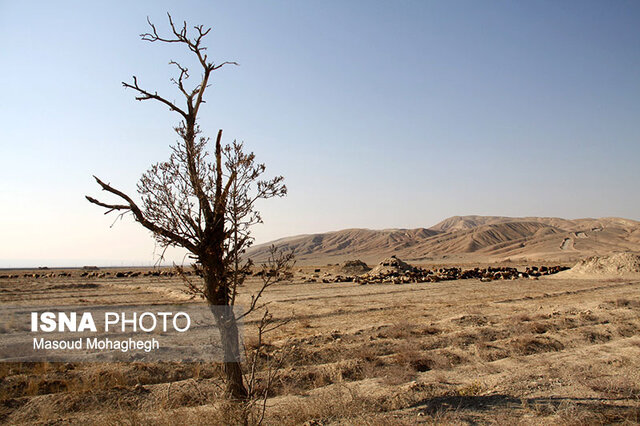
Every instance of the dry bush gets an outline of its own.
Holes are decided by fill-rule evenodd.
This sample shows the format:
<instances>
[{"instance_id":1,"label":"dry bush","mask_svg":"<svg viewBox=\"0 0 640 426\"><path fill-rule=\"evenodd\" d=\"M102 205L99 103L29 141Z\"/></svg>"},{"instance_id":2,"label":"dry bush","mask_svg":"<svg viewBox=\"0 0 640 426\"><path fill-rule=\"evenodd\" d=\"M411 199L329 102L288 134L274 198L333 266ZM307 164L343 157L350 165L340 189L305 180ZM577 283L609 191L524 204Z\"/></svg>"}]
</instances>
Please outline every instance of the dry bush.
<instances>
[{"instance_id":1,"label":"dry bush","mask_svg":"<svg viewBox=\"0 0 640 426\"><path fill-rule=\"evenodd\" d=\"M62 393L75 393L80 394L119 389L131 389L138 385L174 382L194 378L206 378L217 377L219 366L214 364L184 363L99 363L82 364L62 363L16 363L3 365L5 377L0 381L0 401L28 396Z\"/></svg>"},{"instance_id":2,"label":"dry bush","mask_svg":"<svg viewBox=\"0 0 640 426\"><path fill-rule=\"evenodd\" d=\"M427 338L422 340L420 344L422 350L431 350L445 348L453 345L452 338L451 334L443 334L445 335L440 335Z\"/></svg>"},{"instance_id":3,"label":"dry bush","mask_svg":"<svg viewBox=\"0 0 640 426\"><path fill-rule=\"evenodd\" d=\"M596 377L586 381L586 384L593 390L601 393L610 398L615 398L636 399L640 404L640 375L636 370L635 374L627 375L621 375L601 377Z\"/></svg>"},{"instance_id":4,"label":"dry bush","mask_svg":"<svg viewBox=\"0 0 640 426\"><path fill-rule=\"evenodd\" d=\"M410 426L414 424L414 422L403 420L392 414L384 413L368 413L344 420L339 421L339 425L350 426Z\"/></svg>"},{"instance_id":5,"label":"dry bush","mask_svg":"<svg viewBox=\"0 0 640 426\"><path fill-rule=\"evenodd\" d=\"M548 336L526 336L512 340L509 345L513 353L517 355L529 355L546 352L559 351L564 350L564 345L559 341Z\"/></svg>"},{"instance_id":6,"label":"dry bush","mask_svg":"<svg viewBox=\"0 0 640 426\"><path fill-rule=\"evenodd\" d=\"M547 314L535 313L537 314L525 313L519 313L509 318L510 323L517 323L537 321L542 320L549 319L552 317Z\"/></svg>"},{"instance_id":7,"label":"dry bush","mask_svg":"<svg viewBox=\"0 0 640 426\"><path fill-rule=\"evenodd\" d=\"M482 326L487 325L489 321L487 317L483 315L477 314L471 314L467 315L464 315L451 321L457 324L465 326Z\"/></svg>"},{"instance_id":8,"label":"dry bush","mask_svg":"<svg viewBox=\"0 0 640 426\"><path fill-rule=\"evenodd\" d=\"M396 385L407 382L415 378L416 373L428 371L436 367L450 364L437 354L421 352L417 346L406 344L398 350L393 356L387 357L370 357L365 360L360 360L358 367L358 377L353 377L353 380L378 377L383 379L384 383L390 385Z\"/></svg>"},{"instance_id":9,"label":"dry bush","mask_svg":"<svg viewBox=\"0 0 640 426\"><path fill-rule=\"evenodd\" d=\"M310 345L298 343L290 343L280 348L278 353L286 351L287 355L284 365L289 366L317 365L340 361L345 358L345 353L344 348L336 344L323 346L318 349Z\"/></svg>"},{"instance_id":10,"label":"dry bush","mask_svg":"<svg viewBox=\"0 0 640 426\"><path fill-rule=\"evenodd\" d=\"M320 425L339 421L343 422L360 416L379 411L380 406L375 399L361 395L354 390L341 385L336 385L322 392L303 399L294 399L283 404L276 410L268 414L266 420L268 424L289 425L299 425L304 423Z\"/></svg>"},{"instance_id":11,"label":"dry bush","mask_svg":"<svg viewBox=\"0 0 640 426\"><path fill-rule=\"evenodd\" d=\"M570 426L585 426L598 425L621 424L627 425L638 424L640 420L640 407L621 406L601 404L581 404L571 401L564 401L559 404L547 408L547 411L551 413L544 419L544 423L549 423Z\"/></svg>"},{"instance_id":12,"label":"dry bush","mask_svg":"<svg viewBox=\"0 0 640 426\"><path fill-rule=\"evenodd\" d=\"M311 366L300 369L294 368L289 368L281 371L269 390L269 396L284 395L294 395L303 394L308 391L314 389L327 386L343 380L342 371L339 365L323 365L321 366Z\"/></svg>"},{"instance_id":13,"label":"dry bush","mask_svg":"<svg viewBox=\"0 0 640 426\"><path fill-rule=\"evenodd\" d=\"M546 322L542 322L534 321L535 322L530 322L524 329L525 333L526 332L537 334L543 334L547 332L548 331L554 330L556 328L551 324Z\"/></svg>"},{"instance_id":14,"label":"dry bush","mask_svg":"<svg viewBox=\"0 0 640 426\"><path fill-rule=\"evenodd\" d=\"M509 357L509 351L499 346L489 344L481 342L476 345L476 355L484 361L490 362Z\"/></svg>"},{"instance_id":15,"label":"dry bush","mask_svg":"<svg viewBox=\"0 0 640 426\"><path fill-rule=\"evenodd\" d=\"M355 347L350 349L349 354L354 358L363 360L369 362L375 361L384 356L389 355L395 352L395 345L390 344L387 342L370 342Z\"/></svg>"},{"instance_id":16,"label":"dry bush","mask_svg":"<svg viewBox=\"0 0 640 426\"><path fill-rule=\"evenodd\" d=\"M595 323L600 321L600 319L597 315L590 311L584 311L579 313L579 319L583 322Z\"/></svg>"},{"instance_id":17,"label":"dry bush","mask_svg":"<svg viewBox=\"0 0 640 426\"><path fill-rule=\"evenodd\" d=\"M438 334L443 333L443 330L431 324L426 326L421 327L418 331L419 334L424 335L434 335Z\"/></svg>"},{"instance_id":18,"label":"dry bush","mask_svg":"<svg viewBox=\"0 0 640 426\"><path fill-rule=\"evenodd\" d=\"M72 390L82 391L88 389L107 389L115 387L132 387L138 385L146 385L181 381L193 378L197 379L218 377L221 368L220 364L208 363L191 363L174 362L138 363L99 363L91 364L91 367L81 371L76 371L73 380L78 388Z\"/></svg>"},{"instance_id":19,"label":"dry bush","mask_svg":"<svg viewBox=\"0 0 640 426\"><path fill-rule=\"evenodd\" d=\"M4 366L3 374L4 376L0 382L0 401L27 396L34 396L38 395L62 392L67 390L69 386L69 382L65 374L66 369L65 364L58 363L38 362L32 363L9 363Z\"/></svg>"},{"instance_id":20,"label":"dry bush","mask_svg":"<svg viewBox=\"0 0 640 426\"><path fill-rule=\"evenodd\" d=\"M146 424L150 423L139 410L129 410L117 409L119 410L109 412L103 415L101 415L97 418L95 423L123 426L134 426Z\"/></svg>"},{"instance_id":21,"label":"dry bush","mask_svg":"<svg viewBox=\"0 0 640 426\"><path fill-rule=\"evenodd\" d=\"M611 424L634 425L640 424L640 407L637 406L633 407L625 407L608 406L594 409L595 413L594 416L594 421L583 423L586 424L593 424L597 423L602 424Z\"/></svg>"},{"instance_id":22,"label":"dry bush","mask_svg":"<svg viewBox=\"0 0 640 426\"><path fill-rule=\"evenodd\" d=\"M398 339L407 339L408 337L422 334L421 331L416 324L410 323L406 321L400 321L388 326L383 327L381 331L378 333L377 337L381 338Z\"/></svg>"},{"instance_id":23,"label":"dry bush","mask_svg":"<svg viewBox=\"0 0 640 426\"><path fill-rule=\"evenodd\" d=\"M29 379L23 394L25 396L32 396L55 393L64 392L69 390L70 382L63 379L48 379L36 376Z\"/></svg>"},{"instance_id":24,"label":"dry bush","mask_svg":"<svg viewBox=\"0 0 640 426\"><path fill-rule=\"evenodd\" d=\"M458 352L445 349L443 350L431 350L427 351L413 350L409 350L399 353L392 359L395 364L404 368L408 368L412 373L419 372L423 372L431 370L448 370L467 361L466 356Z\"/></svg>"},{"instance_id":25,"label":"dry bush","mask_svg":"<svg viewBox=\"0 0 640 426\"><path fill-rule=\"evenodd\" d=\"M431 358L434 362L434 368L449 369L466 362L468 360L466 356L458 351L446 350L441 350L433 354L431 354Z\"/></svg>"},{"instance_id":26,"label":"dry bush","mask_svg":"<svg viewBox=\"0 0 640 426\"><path fill-rule=\"evenodd\" d=\"M494 341L507 338L512 334L509 330L502 328L498 328L489 326L487 327L482 327L477 330L478 335L480 341Z\"/></svg>"},{"instance_id":27,"label":"dry bush","mask_svg":"<svg viewBox=\"0 0 640 426\"><path fill-rule=\"evenodd\" d=\"M465 347L473 344L480 340L481 336L476 332L465 332L467 331L458 333L451 337L451 345L459 346L464 348Z\"/></svg>"},{"instance_id":28,"label":"dry bush","mask_svg":"<svg viewBox=\"0 0 640 426\"><path fill-rule=\"evenodd\" d=\"M405 341L398 343L395 347L395 352L392 358L393 363L400 364L407 364L417 358L421 355L419 346L415 342L411 341Z\"/></svg>"},{"instance_id":29,"label":"dry bush","mask_svg":"<svg viewBox=\"0 0 640 426\"><path fill-rule=\"evenodd\" d=\"M572 316L568 316L564 315L560 319L556 321L558 329L559 328L568 328L568 329L577 327L583 324L577 320L578 319Z\"/></svg>"},{"instance_id":30,"label":"dry bush","mask_svg":"<svg viewBox=\"0 0 640 426\"><path fill-rule=\"evenodd\" d=\"M119 366L110 366L102 366L94 370L91 370L89 374L82 380L80 390L86 390L87 388L96 389L108 389L116 387L125 387L134 385L136 378L126 375Z\"/></svg>"},{"instance_id":31,"label":"dry bush","mask_svg":"<svg viewBox=\"0 0 640 426\"><path fill-rule=\"evenodd\" d=\"M425 372L434 369L449 369L456 365L460 364L466 361L466 357L450 350L428 351L421 351L416 344L407 344L399 350L393 358L393 361L398 365L410 368L414 372Z\"/></svg>"},{"instance_id":32,"label":"dry bush","mask_svg":"<svg viewBox=\"0 0 640 426\"><path fill-rule=\"evenodd\" d=\"M340 382L345 381L355 381L364 379L372 376L367 376L367 372L375 371L375 362L372 366L371 363L359 360L349 360L341 365L338 378ZM372 367L371 369L367 369L366 366Z\"/></svg>"},{"instance_id":33,"label":"dry bush","mask_svg":"<svg viewBox=\"0 0 640 426\"><path fill-rule=\"evenodd\" d=\"M302 328L303 329L308 329L313 328L313 327L309 319L305 318L298 320L298 327Z\"/></svg>"},{"instance_id":34,"label":"dry bush","mask_svg":"<svg viewBox=\"0 0 640 426\"><path fill-rule=\"evenodd\" d=\"M632 300L625 298L620 298L615 301L615 306L619 307L636 308L640 308L640 300Z\"/></svg>"},{"instance_id":35,"label":"dry bush","mask_svg":"<svg viewBox=\"0 0 640 426\"><path fill-rule=\"evenodd\" d=\"M297 398L282 404L276 409L269 413L266 419L267 424L288 425L298 425L302 424L313 425L337 424L344 425L394 425L413 424L394 419L385 413L407 408L418 403L423 396L407 390L400 391L385 397L372 397L343 385L334 385L327 389L305 398Z\"/></svg>"},{"instance_id":36,"label":"dry bush","mask_svg":"<svg viewBox=\"0 0 640 426\"><path fill-rule=\"evenodd\" d=\"M181 408L169 410L163 409L150 413L140 410L120 409L102 414L93 420L92 423L97 424L130 426L145 425L165 426L192 425L200 426L211 425L230 425L243 424L245 419L246 413L244 409L240 404L236 404L223 401L219 401L214 404L196 409L190 408ZM249 415L248 420L249 425L257 424L255 415Z\"/></svg>"},{"instance_id":37,"label":"dry bush","mask_svg":"<svg viewBox=\"0 0 640 426\"><path fill-rule=\"evenodd\" d=\"M532 319L530 315L526 313L521 313L511 317L511 321L513 321L517 323L520 322L527 322L532 321Z\"/></svg>"},{"instance_id":38,"label":"dry bush","mask_svg":"<svg viewBox=\"0 0 640 426\"><path fill-rule=\"evenodd\" d=\"M165 399L162 404L163 408L173 408L199 406L210 403L215 400L216 396L215 393L201 389L201 388L196 380L190 380L177 383L173 382L168 384Z\"/></svg>"},{"instance_id":39,"label":"dry bush","mask_svg":"<svg viewBox=\"0 0 640 426\"><path fill-rule=\"evenodd\" d=\"M592 328L581 331L584 339L591 343L603 343L611 340L612 335L608 332L605 332Z\"/></svg>"},{"instance_id":40,"label":"dry bush","mask_svg":"<svg viewBox=\"0 0 640 426\"><path fill-rule=\"evenodd\" d=\"M222 371L222 364L218 363L186 362L162 362L160 363L138 363L120 364L118 368L125 376L129 377L128 385L144 384L142 385L172 382L189 379L208 378L219 377Z\"/></svg>"},{"instance_id":41,"label":"dry bush","mask_svg":"<svg viewBox=\"0 0 640 426\"><path fill-rule=\"evenodd\" d=\"M372 377L380 377L383 384L390 386L396 386L410 381L414 379L416 370L413 366L404 364L393 364L391 365L387 365L382 368L377 370L376 374Z\"/></svg>"},{"instance_id":42,"label":"dry bush","mask_svg":"<svg viewBox=\"0 0 640 426\"><path fill-rule=\"evenodd\" d=\"M478 396L486 391L486 385L476 381L461 387L455 390L455 393L459 396Z\"/></svg>"},{"instance_id":43,"label":"dry bush","mask_svg":"<svg viewBox=\"0 0 640 426\"><path fill-rule=\"evenodd\" d=\"M629 321L620 324L616 326L616 331L618 335L625 338L630 337L637 335L640 328L636 323Z\"/></svg>"},{"instance_id":44,"label":"dry bush","mask_svg":"<svg viewBox=\"0 0 640 426\"><path fill-rule=\"evenodd\" d=\"M243 343L247 351L252 351L260 347L261 350L270 353L274 352L278 348L262 337L260 341L260 337L256 334L247 332L243 337Z\"/></svg>"},{"instance_id":45,"label":"dry bush","mask_svg":"<svg viewBox=\"0 0 640 426\"><path fill-rule=\"evenodd\" d=\"M354 371L352 376L343 376L348 380L360 380L368 378L383 377L387 374L386 370L388 367L388 358L374 357L368 357L365 359L362 358L356 359L357 363L357 369Z\"/></svg>"},{"instance_id":46,"label":"dry bush","mask_svg":"<svg viewBox=\"0 0 640 426\"><path fill-rule=\"evenodd\" d=\"M4 379L8 376L15 374L16 367L17 363L0 363L0 380Z\"/></svg>"}]
</instances>

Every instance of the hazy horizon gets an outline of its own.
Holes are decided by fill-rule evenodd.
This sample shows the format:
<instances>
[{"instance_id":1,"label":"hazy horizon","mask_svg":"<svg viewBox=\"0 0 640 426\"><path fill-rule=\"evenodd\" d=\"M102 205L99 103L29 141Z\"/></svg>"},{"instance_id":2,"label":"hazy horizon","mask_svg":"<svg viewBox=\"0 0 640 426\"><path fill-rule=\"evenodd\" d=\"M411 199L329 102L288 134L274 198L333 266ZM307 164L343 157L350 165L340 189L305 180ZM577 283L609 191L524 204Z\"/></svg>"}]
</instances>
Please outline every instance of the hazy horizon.
<instances>
[{"instance_id":1,"label":"hazy horizon","mask_svg":"<svg viewBox=\"0 0 640 426\"><path fill-rule=\"evenodd\" d=\"M162 32L167 30L166 11L177 21L214 27L205 42L214 61L237 60L241 65L216 71L200 124L207 136L223 128L225 143L240 139L267 167L267 176L284 175L290 195L260 204L265 224L254 229L257 244L289 236L352 228L384 229L429 227L451 216L621 217L640 221L640 201L636 195L640 174L640 30L640 4L633 2L402 2L214 2L194 1L177 6L170 1L98 4L79 2L0 2L2 106L0 201L2 207L0 267L155 264L158 253L151 235L127 216L122 221L85 201L84 195L103 196L91 176L95 175L133 195L140 175L153 163L167 159L177 117L159 105L134 101L134 93L120 87L135 74L143 86L179 100L178 93L168 80L175 74L168 61L185 57L181 49L141 41L139 34L147 31L147 15ZM169 250L166 261L181 263L185 252Z\"/></svg>"},{"instance_id":2,"label":"hazy horizon","mask_svg":"<svg viewBox=\"0 0 640 426\"><path fill-rule=\"evenodd\" d=\"M85 266L95 266L108 268L131 267L159 267L172 266L175 264L184 266L191 263L189 259L183 254L181 259L178 258L179 254L177 249L168 249L168 251L172 251L176 254L165 257L171 260L159 261L157 254L157 247L154 252L153 259L133 261L130 259L96 259L93 263L85 261L81 259L41 259L39 263L29 263L29 261L6 266L0 264L0 270L5 269L35 269L45 267L49 269L64 268L79 268ZM399 227L393 228L370 228L358 227L335 229L299 234L293 234L275 238L272 240L259 242L255 245L265 244L297 237L358 229L377 231L409 230L422 228L428 229L437 225L442 221L426 226L418 226L414 228ZM456 217L482 217L482 215L456 215L442 219L445 220ZM605 219L604 218L559 218L568 220L583 219ZM527 218L525 217L507 217L512 219Z\"/></svg>"}]
</instances>

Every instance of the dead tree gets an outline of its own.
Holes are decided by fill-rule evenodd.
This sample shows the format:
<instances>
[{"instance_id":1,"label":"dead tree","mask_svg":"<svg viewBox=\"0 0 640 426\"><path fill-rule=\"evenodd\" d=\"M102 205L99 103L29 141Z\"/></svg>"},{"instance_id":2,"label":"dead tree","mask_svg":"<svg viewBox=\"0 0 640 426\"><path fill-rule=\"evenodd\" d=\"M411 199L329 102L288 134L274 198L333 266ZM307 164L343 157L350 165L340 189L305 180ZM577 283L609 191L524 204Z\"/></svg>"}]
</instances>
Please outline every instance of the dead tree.
<instances>
[{"instance_id":1,"label":"dead tree","mask_svg":"<svg viewBox=\"0 0 640 426\"><path fill-rule=\"evenodd\" d=\"M123 87L136 91L138 101L153 100L165 105L180 116L180 122L174 129L179 136L168 161L154 164L144 173L136 188L141 201L140 206L128 195L94 176L101 189L120 198L120 204L103 202L88 196L87 201L107 209L107 213L132 214L135 220L151 232L161 247L179 246L187 249L195 261L193 265L202 282L188 282L189 292L203 297L209 303L220 331L225 360L224 367L227 392L233 399L244 400L248 397L241 368L237 323L238 318L233 311L238 289L251 267L251 262L243 259L243 255L252 242L250 231L252 226L262 221L255 207L256 200L285 196L286 189L281 176L266 180L261 178L265 170L265 165L256 163L254 153L244 153L242 144L222 145L222 130L218 131L212 158L206 149L210 140L202 136L198 123L198 117L213 72L233 62L212 63L209 59L203 41L212 28L193 26L194 34L189 34L186 22L177 27L169 14L170 33L167 37L161 36L149 19L150 32L141 35L142 40L151 42L173 43L186 47L194 56L203 77L193 88L188 88L189 68L174 61L169 62L178 69L178 77L172 79L184 100L182 105L141 86L134 75L131 83L123 82ZM268 268L272 279L264 281L262 287L252 299L245 315L257 308L257 301L267 287L282 279L292 260L292 254L279 254L274 250Z\"/></svg>"}]
</instances>

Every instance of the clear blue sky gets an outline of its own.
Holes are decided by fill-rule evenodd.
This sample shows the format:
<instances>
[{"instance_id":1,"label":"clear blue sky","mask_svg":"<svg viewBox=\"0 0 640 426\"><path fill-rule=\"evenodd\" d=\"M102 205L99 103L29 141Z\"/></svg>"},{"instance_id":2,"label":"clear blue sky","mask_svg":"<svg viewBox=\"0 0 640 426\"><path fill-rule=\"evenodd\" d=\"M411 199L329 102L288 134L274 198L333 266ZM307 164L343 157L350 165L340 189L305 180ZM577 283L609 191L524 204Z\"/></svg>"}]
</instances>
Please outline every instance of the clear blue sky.
<instances>
[{"instance_id":1,"label":"clear blue sky","mask_svg":"<svg viewBox=\"0 0 640 426\"><path fill-rule=\"evenodd\" d=\"M135 74L143 85L177 100L178 94L168 80L174 73L167 61L185 57L179 48L140 41L147 14L161 30L167 30L166 11L176 19L213 27L208 42L211 58L237 61L242 65L217 72L201 122L209 136L222 127L226 141L241 139L268 166L267 172L285 175L290 196L261 204L265 223L254 230L258 243L288 235L350 228L428 227L451 215L557 216L570 218L612 216L640 219L640 166L640 3L635 1L439 1L242 1L20 2L0 0L0 159L0 266L154 263L154 244L149 234L129 219L117 222L84 199L84 195L101 195L91 177L92 173L133 194L139 176L150 164L167 158L177 117L159 105L136 102L120 83ZM176 251L168 259L183 259Z\"/></svg>"}]
</instances>

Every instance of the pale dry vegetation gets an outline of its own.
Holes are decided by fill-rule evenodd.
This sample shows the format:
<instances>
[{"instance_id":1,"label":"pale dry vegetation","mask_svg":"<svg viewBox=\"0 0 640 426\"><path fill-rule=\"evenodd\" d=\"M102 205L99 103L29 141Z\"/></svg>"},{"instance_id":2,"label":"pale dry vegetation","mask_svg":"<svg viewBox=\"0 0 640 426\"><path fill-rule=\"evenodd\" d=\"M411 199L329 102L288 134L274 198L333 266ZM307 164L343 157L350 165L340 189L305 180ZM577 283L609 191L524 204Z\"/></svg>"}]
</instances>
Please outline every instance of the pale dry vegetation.
<instances>
[{"instance_id":1,"label":"pale dry vegetation","mask_svg":"<svg viewBox=\"0 0 640 426\"><path fill-rule=\"evenodd\" d=\"M258 394L268 390L265 424L456 424L475 423L634 424L640 422L640 283L627 281L525 280L484 283L474 280L424 284L359 286L351 283L335 284L292 283L276 287L265 297L278 319L292 319L270 335L259 349L256 389ZM224 401L220 365L206 363L132 363L54 364L46 363L0 364L0 421L7 423L177 424L236 424L245 417L240 408ZM19 303L25 298L38 299L42 287L57 287L42 296L67 303L80 303L78 299L120 303L124 291L133 292L138 300L152 300L158 293L179 295L177 278L141 278L117 281L96 279L72 282L70 288L55 282L2 282L2 303ZM258 349L254 333L259 317L250 317L245 326L247 351ZM265 383L272 360L278 360L278 374L272 384ZM260 416L260 404L255 404L250 420L257 421ZM95 286L73 287L84 282Z\"/></svg>"}]
</instances>

